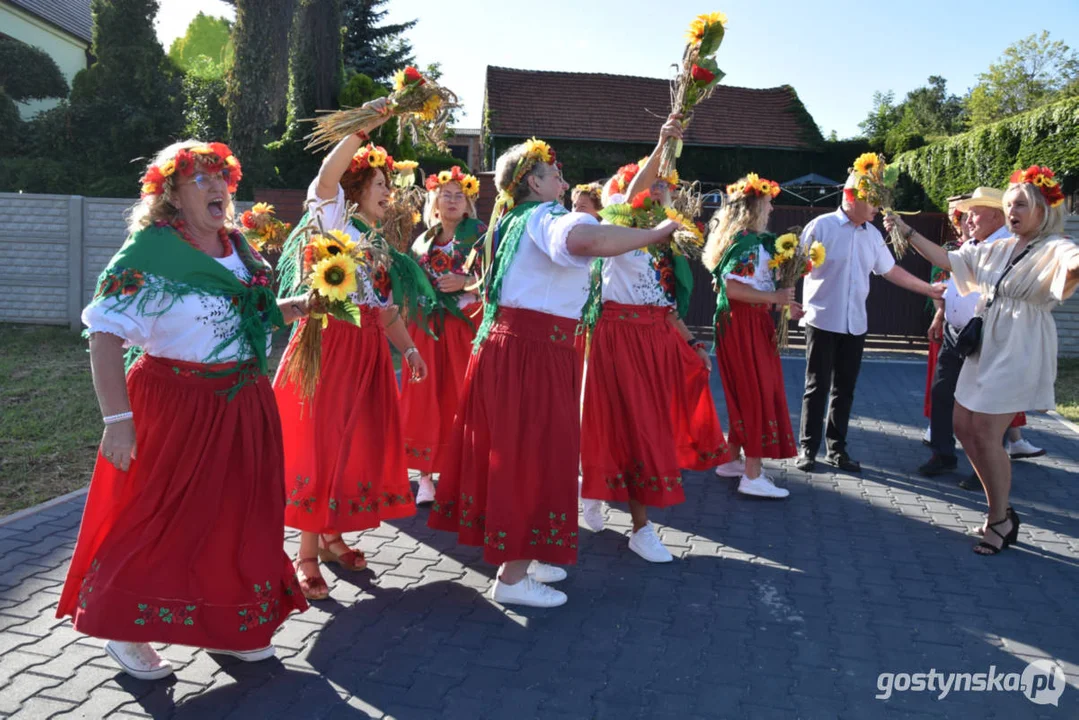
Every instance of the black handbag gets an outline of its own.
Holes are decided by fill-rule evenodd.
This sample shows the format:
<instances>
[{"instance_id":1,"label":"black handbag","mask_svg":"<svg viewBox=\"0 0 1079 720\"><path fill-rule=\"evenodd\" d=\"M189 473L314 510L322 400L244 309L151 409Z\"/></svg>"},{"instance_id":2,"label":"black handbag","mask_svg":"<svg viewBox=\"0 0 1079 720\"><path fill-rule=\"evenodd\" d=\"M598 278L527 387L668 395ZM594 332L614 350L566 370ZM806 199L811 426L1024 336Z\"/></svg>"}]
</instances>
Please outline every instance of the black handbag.
<instances>
[{"instance_id":1,"label":"black handbag","mask_svg":"<svg viewBox=\"0 0 1079 720\"><path fill-rule=\"evenodd\" d=\"M1004 278L1033 247L1031 242L1005 269L994 287L993 291L981 312L970 320L958 334L954 348L958 355L965 358L979 351L983 334L984 318L996 298L997 293Z\"/></svg>"}]
</instances>

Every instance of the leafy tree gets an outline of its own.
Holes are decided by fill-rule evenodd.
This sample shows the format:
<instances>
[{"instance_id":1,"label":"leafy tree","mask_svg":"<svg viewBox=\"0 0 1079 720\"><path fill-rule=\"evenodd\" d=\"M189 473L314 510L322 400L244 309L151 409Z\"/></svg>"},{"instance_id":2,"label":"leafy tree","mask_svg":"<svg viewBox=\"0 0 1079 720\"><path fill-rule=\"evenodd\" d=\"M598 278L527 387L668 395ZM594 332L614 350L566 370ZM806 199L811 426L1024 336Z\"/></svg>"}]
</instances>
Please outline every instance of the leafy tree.
<instances>
[{"instance_id":1,"label":"leafy tree","mask_svg":"<svg viewBox=\"0 0 1079 720\"><path fill-rule=\"evenodd\" d=\"M386 82L398 68L414 63L411 44L401 35L416 25L416 20L396 24L380 25L389 12L383 8L389 0L342 0L341 12L344 29L344 41L343 54L345 67L368 76L377 82Z\"/></svg>"},{"instance_id":2,"label":"leafy tree","mask_svg":"<svg viewBox=\"0 0 1079 720\"><path fill-rule=\"evenodd\" d=\"M1061 40L1051 41L1048 30L1022 39L1007 48L997 62L990 65L988 71L979 75L979 82L972 90L966 101L970 124L976 126L995 121L1074 94L1079 94L1079 55Z\"/></svg>"},{"instance_id":3,"label":"leafy tree","mask_svg":"<svg viewBox=\"0 0 1079 720\"><path fill-rule=\"evenodd\" d=\"M873 108L865 119L859 125L867 139L873 144L882 146L889 130L896 126L902 116L901 110L894 105L894 92L890 90L886 92L875 91L872 98Z\"/></svg>"},{"instance_id":4,"label":"leafy tree","mask_svg":"<svg viewBox=\"0 0 1079 720\"><path fill-rule=\"evenodd\" d=\"M232 24L225 18L208 16L200 11L189 25L184 36L175 39L169 50L169 56L176 65L186 71L199 57L204 57L223 68L231 65L234 53L234 49L231 42L231 34ZM205 65L199 69L201 74L205 74Z\"/></svg>"},{"instance_id":5,"label":"leafy tree","mask_svg":"<svg viewBox=\"0 0 1079 720\"><path fill-rule=\"evenodd\" d=\"M926 138L953 134L962 130L964 109L962 100L956 96L948 94L945 79L939 76L930 76L926 85L910 91L901 103L895 105L893 92L875 92L873 98L874 107L865 120L859 125L873 146L891 156L921 146Z\"/></svg>"},{"instance_id":6,"label":"leafy tree","mask_svg":"<svg viewBox=\"0 0 1079 720\"><path fill-rule=\"evenodd\" d=\"M289 77L286 139L296 140L309 132L301 122L314 116L318 110L337 110L343 74L341 59L341 0L299 0L291 36L291 43L289 51Z\"/></svg>"},{"instance_id":7,"label":"leafy tree","mask_svg":"<svg viewBox=\"0 0 1079 720\"><path fill-rule=\"evenodd\" d=\"M17 103L32 100L67 97L68 85L59 68L50 56L40 49L10 38L0 36L0 151L9 156L20 151L24 126Z\"/></svg>"},{"instance_id":8,"label":"leafy tree","mask_svg":"<svg viewBox=\"0 0 1079 720\"><path fill-rule=\"evenodd\" d=\"M227 112L222 100L227 90L220 63L215 63L208 57L202 54L191 61L182 82L182 87L184 114L184 133L186 137L213 141L227 138L228 129Z\"/></svg>"}]
</instances>

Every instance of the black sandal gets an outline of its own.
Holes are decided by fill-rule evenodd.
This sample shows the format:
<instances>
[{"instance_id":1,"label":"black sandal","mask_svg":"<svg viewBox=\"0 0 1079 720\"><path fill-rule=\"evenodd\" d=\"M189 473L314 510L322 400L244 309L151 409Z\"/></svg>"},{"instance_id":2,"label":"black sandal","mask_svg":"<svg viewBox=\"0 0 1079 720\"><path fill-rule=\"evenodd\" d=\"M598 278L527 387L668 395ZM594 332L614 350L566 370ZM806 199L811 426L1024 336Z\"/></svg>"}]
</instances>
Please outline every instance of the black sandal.
<instances>
[{"instance_id":1,"label":"black sandal","mask_svg":"<svg viewBox=\"0 0 1079 720\"><path fill-rule=\"evenodd\" d=\"M997 547L983 540L976 544L972 549L975 554L986 556L997 555L1010 544L1008 538L1013 536L1013 534L1017 534L1017 530L1010 530L1008 535L1003 535L995 528L1004 523L1012 520L1012 516L1006 512L1005 518L995 523L989 523L987 529L1000 537L1002 541L1002 545ZM980 548L986 550L986 552L979 552Z\"/></svg>"},{"instance_id":2,"label":"black sandal","mask_svg":"<svg viewBox=\"0 0 1079 720\"><path fill-rule=\"evenodd\" d=\"M1006 511L1007 516L1013 521L1013 529L1008 534L1006 538L1006 545L1013 545L1017 543L1018 539L1018 533L1021 522L1019 517L1012 507L1009 506Z\"/></svg>"}]
</instances>

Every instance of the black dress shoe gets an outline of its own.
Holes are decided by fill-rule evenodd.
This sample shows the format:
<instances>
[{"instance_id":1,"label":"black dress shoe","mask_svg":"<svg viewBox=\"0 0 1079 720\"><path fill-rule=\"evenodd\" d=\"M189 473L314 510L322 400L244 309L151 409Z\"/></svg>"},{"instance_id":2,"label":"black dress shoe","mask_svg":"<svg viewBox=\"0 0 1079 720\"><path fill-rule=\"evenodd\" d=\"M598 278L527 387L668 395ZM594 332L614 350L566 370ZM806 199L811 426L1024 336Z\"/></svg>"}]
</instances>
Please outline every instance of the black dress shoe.
<instances>
[{"instance_id":1,"label":"black dress shoe","mask_svg":"<svg viewBox=\"0 0 1079 720\"><path fill-rule=\"evenodd\" d=\"M972 491L980 491L984 489L976 473L971 473L970 476L961 481L958 485L959 488Z\"/></svg>"},{"instance_id":2,"label":"black dress shoe","mask_svg":"<svg viewBox=\"0 0 1079 720\"><path fill-rule=\"evenodd\" d=\"M806 451L801 451L798 456L795 465L796 468L804 472L813 472L816 467L816 463L815 456Z\"/></svg>"},{"instance_id":3,"label":"black dress shoe","mask_svg":"<svg viewBox=\"0 0 1079 720\"><path fill-rule=\"evenodd\" d=\"M957 469L957 458L953 456L949 457L933 454L929 460L918 468L918 473L924 476L931 477Z\"/></svg>"},{"instance_id":4,"label":"black dress shoe","mask_svg":"<svg viewBox=\"0 0 1079 720\"><path fill-rule=\"evenodd\" d=\"M826 462L845 472L860 473L861 469L860 463L852 459L845 452L835 455L831 455L826 458Z\"/></svg>"}]
</instances>

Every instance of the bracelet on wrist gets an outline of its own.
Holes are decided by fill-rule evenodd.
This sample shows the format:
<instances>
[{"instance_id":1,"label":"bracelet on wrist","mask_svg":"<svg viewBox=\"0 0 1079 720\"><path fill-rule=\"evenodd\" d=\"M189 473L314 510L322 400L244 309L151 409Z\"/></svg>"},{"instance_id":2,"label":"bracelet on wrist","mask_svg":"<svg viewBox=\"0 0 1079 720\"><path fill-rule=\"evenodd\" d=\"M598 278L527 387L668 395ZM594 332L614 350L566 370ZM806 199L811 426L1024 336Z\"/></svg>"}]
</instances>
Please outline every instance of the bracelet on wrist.
<instances>
[{"instance_id":1,"label":"bracelet on wrist","mask_svg":"<svg viewBox=\"0 0 1079 720\"><path fill-rule=\"evenodd\" d=\"M109 425L133 419L133 412L128 411L121 413L102 417L104 425Z\"/></svg>"},{"instance_id":2,"label":"bracelet on wrist","mask_svg":"<svg viewBox=\"0 0 1079 720\"><path fill-rule=\"evenodd\" d=\"M412 346L403 352L403 358L406 360L414 354L418 354L418 350L416 346Z\"/></svg>"}]
</instances>

